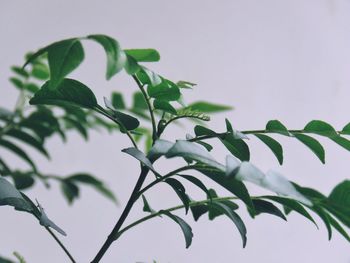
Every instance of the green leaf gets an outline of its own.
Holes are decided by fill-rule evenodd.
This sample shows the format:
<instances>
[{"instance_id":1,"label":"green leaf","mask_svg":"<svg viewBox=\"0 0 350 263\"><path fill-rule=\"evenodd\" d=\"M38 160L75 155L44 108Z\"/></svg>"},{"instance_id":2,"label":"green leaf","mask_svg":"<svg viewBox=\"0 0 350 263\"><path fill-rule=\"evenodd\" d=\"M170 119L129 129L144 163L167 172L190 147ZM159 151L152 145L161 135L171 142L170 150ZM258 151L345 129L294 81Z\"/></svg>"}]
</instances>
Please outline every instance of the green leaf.
<instances>
[{"instance_id":1,"label":"green leaf","mask_svg":"<svg viewBox=\"0 0 350 263\"><path fill-rule=\"evenodd\" d=\"M312 202L296 189L292 183L284 177L278 173L271 170L265 174L252 164L248 162L242 162L238 171L235 177L238 180L248 181L253 183L264 188L274 192L280 195L286 196L294 199L307 205L311 206Z\"/></svg>"},{"instance_id":2,"label":"green leaf","mask_svg":"<svg viewBox=\"0 0 350 263\"><path fill-rule=\"evenodd\" d=\"M28 91L32 93L34 93L38 92L40 88L35 84L33 83L28 83L24 84L23 88Z\"/></svg>"},{"instance_id":3,"label":"green leaf","mask_svg":"<svg viewBox=\"0 0 350 263\"><path fill-rule=\"evenodd\" d=\"M347 150L350 151L350 141L347 139L343 137L340 136L337 136L329 138L334 142L342 147Z\"/></svg>"},{"instance_id":4,"label":"green leaf","mask_svg":"<svg viewBox=\"0 0 350 263\"><path fill-rule=\"evenodd\" d=\"M69 180L62 180L61 183L61 189L69 204L72 204L73 200L79 197L79 189L76 184L75 184Z\"/></svg>"},{"instance_id":5,"label":"green leaf","mask_svg":"<svg viewBox=\"0 0 350 263\"><path fill-rule=\"evenodd\" d=\"M97 101L95 96L91 90L86 86L82 83L76 80L70 79L64 79L55 89L51 88L50 81L46 82L42 87L40 91L36 93L32 99L30 100L30 104L34 105L43 104L52 105L56 105L61 103L66 104L71 104L83 107L92 109L97 106Z\"/></svg>"},{"instance_id":6,"label":"green leaf","mask_svg":"<svg viewBox=\"0 0 350 263\"><path fill-rule=\"evenodd\" d=\"M328 214L328 218L329 222L331 225L333 227L348 241L350 242L350 238L346 231L343 228L332 216Z\"/></svg>"},{"instance_id":7,"label":"green leaf","mask_svg":"<svg viewBox=\"0 0 350 263\"><path fill-rule=\"evenodd\" d=\"M49 158L49 154L48 153L41 142L37 139L28 133L27 133L22 130L15 129L11 129L4 135L9 136L15 138L33 147L43 154L44 155Z\"/></svg>"},{"instance_id":8,"label":"green leaf","mask_svg":"<svg viewBox=\"0 0 350 263\"><path fill-rule=\"evenodd\" d=\"M133 94L133 104L132 108L134 109L147 110L148 108L146 101L142 93L138 91Z\"/></svg>"},{"instance_id":9,"label":"green leaf","mask_svg":"<svg viewBox=\"0 0 350 263\"><path fill-rule=\"evenodd\" d=\"M118 42L114 39L108 36L104 35L89 35L87 38L95 41L99 43L104 49L106 53L107 57L107 66L106 79L108 80L112 78L112 77L123 69L126 61L126 56L124 52L121 48Z\"/></svg>"},{"instance_id":10,"label":"green leaf","mask_svg":"<svg viewBox=\"0 0 350 263\"><path fill-rule=\"evenodd\" d=\"M343 134L350 135L350 123L349 123L345 126L344 127L341 132Z\"/></svg>"},{"instance_id":11,"label":"green leaf","mask_svg":"<svg viewBox=\"0 0 350 263\"><path fill-rule=\"evenodd\" d=\"M262 134L255 134L255 136L268 146L276 157L280 165L284 164L283 163L283 149L280 143L274 139L266 135Z\"/></svg>"},{"instance_id":12,"label":"green leaf","mask_svg":"<svg viewBox=\"0 0 350 263\"><path fill-rule=\"evenodd\" d=\"M127 59L124 66L125 71L130 75L134 75L138 73L141 69L141 68L137 62L134 58L126 54L126 57Z\"/></svg>"},{"instance_id":13,"label":"green leaf","mask_svg":"<svg viewBox=\"0 0 350 263\"><path fill-rule=\"evenodd\" d=\"M155 170L151 162L144 153L137 149L138 148L131 147L129 148L123 149L122 152L126 153L132 156L136 159L138 160L145 166L155 173L158 174Z\"/></svg>"},{"instance_id":14,"label":"green leaf","mask_svg":"<svg viewBox=\"0 0 350 263\"><path fill-rule=\"evenodd\" d=\"M198 136L218 136L218 134L212 130L206 127L200 125L196 125L194 129L194 131L197 137Z\"/></svg>"},{"instance_id":15,"label":"green leaf","mask_svg":"<svg viewBox=\"0 0 350 263\"><path fill-rule=\"evenodd\" d=\"M162 100L155 99L153 102L154 108L175 115L177 114L176 110L169 102Z\"/></svg>"},{"instance_id":16,"label":"green leaf","mask_svg":"<svg viewBox=\"0 0 350 263\"><path fill-rule=\"evenodd\" d=\"M69 39L57 42L47 47L46 49L48 53L48 60L50 71L50 86L55 87L70 73L80 65L84 58L84 51L79 39L75 38L73 39Z\"/></svg>"},{"instance_id":17,"label":"green leaf","mask_svg":"<svg viewBox=\"0 0 350 263\"><path fill-rule=\"evenodd\" d=\"M291 136L291 135L288 130L280 121L276 120L270 120L266 125L266 130L274 133L278 133L287 136Z\"/></svg>"},{"instance_id":18,"label":"green leaf","mask_svg":"<svg viewBox=\"0 0 350 263\"><path fill-rule=\"evenodd\" d=\"M220 136L219 138L220 140L224 145L230 152L231 153L238 158L243 161L249 161L250 157L250 153L248 145L241 139L236 139L230 134L221 138Z\"/></svg>"},{"instance_id":19,"label":"green leaf","mask_svg":"<svg viewBox=\"0 0 350 263\"><path fill-rule=\"evenodd\" d=\"M156 160L167 153L172 147L173 147L174 143L161 139L157 139L154 144L148 153L147 157L151 160Z\"/></svg>"},{"instance_id":20,"label":"green leaf","mask_svg":"<svg viewBox=\"0 0 350 263\"><path fill-rule=\"evenodd\" d=\"M246 234L247 232L244 223L237 213L236 213L229 207L225 204L220 202L213 201L210 205L220 210L231 219L236 226L239 231L240 232L243 243L243 247L247 246L246 245L247 239Z\"/></svg>"},{"instance_id":21,"label":"green leaf","mask_svg":"<svg viewBox=\"0 0 350 263\"><path fill-rule=\"evenodd\" d=\"M172 214L168 211L164 210L161 210L160 212L165 215L172 219L174 221L180 226L185 238L186 244L186 248L187 248L191 245L193 236L192 230L190 226L181 218L177 216Z\"/></svg>"},{"instance_id":22,"label":"green leaf","mask_svg":"<svg viewBox=\"0 0 350 263\"><path fill-rule=\"evenodd\" d=\"M13 206L16 210L32 212L32 206L26 201L18 190L10 183L4 178L0 176L0 206L4 205L8 205Z\"/></svg>"},{"instance_id":23,"label":"green leaf","mask_svg":"<svg viewBox=\"0 0 350 263\"><path fill-rule=\"evenodd\" d=\"M87 129L83 126L81 122L75 119L68 116L64 116L63 118L66 123L67 127L71 127L76 129L84 138L86 141L88 138L88 134Z\"/></svg>"},{"instance_id":24,"label":"green leaf","mask_svg":"<svg viewBox=\"0 0 350 263\"><path fill-rule=\"evenodd\" d=\"M209 190L207 188L202 181L201 181L197 178L191 175L176 174L178 175L176 176L179 176L187 180L195 185L199 188L203 190L207 195L208 196L210 196Z\"/></svg>"},{"instance_id":25,"label":"green leaf","mask_svg":"<svg viewBox=\"0 0 350 263\"><path fill-rule=\"evenodd\" d=\"M327 199L327 204L326 208L343 223L347 226L350 227L350 180L345 180L336 186L332 191Z\"/></svg>"},{"instance_id":26,"label":"green leaf","mask_svg":"<svg viewBox=\"0 0 350 263\"><path fill-rule=\"evenodd\" d=\"M240 199L245 203L247 207L254 210L254 206L252 202L252 200L246 187L243 183L237 180L233 177L227 177L225 173L225 172L220 171L215 169L209 169L205 167L200 167L196 168L196 170L202 173L223 187L232 193Z\"/></svg>"},{"instance_id":27,"label":"green leaf","mask_svg":"<svg viewBox=\"0 0 350 263\"><path fill-rule=\"evenodd\" d=\"M19 157L26 161L29 165L30 164L33 169L36 170L36 167L34 163L28 155L20 148L11 142L3 139L0 139L0 146L2 146L5 148L6 148L14 153Z\"/></svg>"},{"instance_id":28,"label":"green leaf","mask_svg":"<svg viewBox=\"0 0 350 263\"><path fill-rule=\"evenodd\" d=\"M23 81L15 77L12 77L9 79L12 84L17 88L21 90L22 88L23 90L24 84L25 83L21 82Z\"/></svg>"},{"instance_id":29,"label":"green leaf","mask_svg":"<svg viewBox=\"0 0 350 263\"><path fill-rule=\"evenodd\" d=\"M168 158L177 157L181 157L201 162L212 167L214 167L224 171L225 167L221 164L216 161L207 151L206 149L194 143L186 141L180 140L178 140L169 150L166 154L165 156Z\"/></svg>"},{"instance_id":30,"label":"green leaf","mask_svg":"<svg viewBox=\"0 0 350 263\"><path fill-rule=\"evenodd\" d=\"M14 66L12 66L11 69L13 72L25 78L28 78L29 76L29 75L27 71L20 67Z\"/></svg>"},{"instance_id":31,"label":"green leaf","mask_svg":"<svg viewBox=\"0 0 350 263\"><path fill-rule=\"evenodd\" d=\"M202 205L191 205L190 208L191 211L194 219L195 221L199 221L197 220L203 215L208 212L208 205L204 204L200 204Z\"/></svg>"},{"instance_id":32,"label":"green leaf","mask_svg":"<svg viewBox=\"0 0 350 263\"><path fill-rule=\"evenodd\" d=\"M314 220L304 207L301 205L296 201L295 200L283 197L275 196L263 196L262 198L271 200L276 202L291 210L296 212L303 216L312 222L317 226L316 222Z\"/></svg>"},{"instance_id":33,"label":"green leaf","mask_svg":"<svg viewBox=\"0 0 350 263\"><path fill-rule=\"evenodd\" d=\"M138 72L136 73L138 80L144 85L148 84L146 85L156 86L162 83L163 81L161 77L159 75L152 71L142 66Z\"/></svg>"},{"instance_id":34,"label":"green leaf","mask_svg":"<svg viewBox=\"0 0 350 263\"><path fill-rule=\"evenodd\" d=\"M30 172L24 172L16 171L12 173L11 176L14 182L15 186L18 190L22 190L31 187L35 182L32 176L33 174Z\"/></svg>"},{"instance_id":35,"label":"green leaf","mask_svg":"<svg viewBox=\"0 0 350 263\"><path fill-rule=\"evenodd\" d=\"M234 109L230 106L223 105L211 103L203 101L199 101L191 104L186 107L194 111L197 111L205 113L216 113L230 110Z\"/></svg>"},{"instance_id":36,"label":"green leaf","mask_svg":"<svg viewBox=\"0 0 350 263\"><path fill-rule=\"evenodd\" d=\"M113 92L112 95L111 102L114 108L117 109L122 110L126 108L124 100L122 94L119 92Z\"/></svg>"},{"instance_id":37,"label":"green leaf","mask_svg":"<svg viewBox=\"0 0 350 263\"><path fill-rule=\"evenodd\" d=\"M338 136L338 134L334 128L329 124L323 121L319 120L312 120L314 121L310 121L304 128L305 133L306 132L313 133L324 136L329 137L333 137Z\"/></svg>"},{"instance_id":38,"label":"green leaf","mask_svg":"<svg viewBox=\"0 0 350 263\"><path fill-rule=\"evenodd\" d=\"M47 65L41 63L37 63L33 65L31 73L32 76L40 80L45 80L49 79L50 75L50 71Z\"/></svg>"},{"instance_id":39,"label":"green leaf","mask_svg":"<svg viewBox=\"0 0 350 263\"><path fill-rule=\"evenodd\" d=\"M143 206L143 210L144 212L148 212L152 214L156 213L156 211L152 209L147 200L145 196L143 195L142 194Z\"/></svg>"},{"instance_id":40,"label":"green leaf","mask_svg":"<svg viewBox=\"0 0 350 263\"><path fill-rule=\"evenodd\" d=\"M175 84L180 88L187 89L191 89L195 86L198 84L196 84L191 82L185 81L179 81Z\"/></svg>"},{"instance_id":41,"label":"green leaf","mask_svg":"<svg viewBox=\"0 0 350 263\"><path fill-rule=\"evenodd\" d=\"M314 206L313 208L312 206L312 210L321 218L325 225L328 233L328 240L331 240L332 236L332 230L330 220L328 215L322 208L318 206Z\"/></svg>"},{"instance_id":42,"label":"green leaf","mask_svg":"<svg viewBox=\"0 0 350 263\"><path fill-rule=\"evenodd\" d=\"M316 156L320 159L323 164L325 163L325 152L323 146L315 139L307 135L299 133L294 133L293 135L300 141L305 145L313 152L314 152Z\"/></svg>"},{"instance_id":43,"label":"green leaf","mask_svg":"<svg viewBox=\"0 0 350 263\"><path fill-rule=\"evenodd\" d=\"M93 187L102 194L109 199L114 202L117 203L117 200L115 196L111 190L107 188L103 182L92 176L88 174L82 173L78 173L80 174L75 174L65 178L65 180L67 180L70 182L76 183L78 182L83 183L89 185Z\"/></svg>"},{"instance_id":44,"label":"green leaf","mask_svg":"<svg viewBox=\"0 0 350 263\"><path fill-rule=\"evenodd\" d=\"M156 62L160 60L160 55L157 50L153 49L126 49L128 50L124 50L126 54L134 58L136 61L141 62Z\"/></svg>"},{"instance_id":45,"label":"green leaf","mask_svg":"<svg viewBox=\"0 0 350 263\"><path fill-rule=\"evenodd\" d=\"M181 182L173 178L167 178L164 182L171 186L181 200L185 207L186 214L188 213L190 200L187 194L186 193L185 187L183 186Z\"/></svg>"},{"instance_id":46,"label":"green leaf","mask_svg":"<svg viewBox=\"0 0 350 263\"><path fill-rule=\"evenodd\" d=\"M265 213L271 214L281 218L286 221L287 221L286 217L285 216L276 206L269 202L262 200L257 199L253 199L253 203L255 208L255 212L249 211L252 217L253 217L260 214Z\"/></svg>"},{"instance_id":47,"label":"green leaf","mask_svg":"<svg viewBox=\"0 0 350 263\"><path fill-rule=\"evenodd\" d=\"M164 79L160 84L156 85L148 85L147 88L147 92L150 97L160 100L169 101L175 101L179 99L180 97L180 91L178 87L174 86L169 86L167 82Z\"/></svg>"}]
</instances>

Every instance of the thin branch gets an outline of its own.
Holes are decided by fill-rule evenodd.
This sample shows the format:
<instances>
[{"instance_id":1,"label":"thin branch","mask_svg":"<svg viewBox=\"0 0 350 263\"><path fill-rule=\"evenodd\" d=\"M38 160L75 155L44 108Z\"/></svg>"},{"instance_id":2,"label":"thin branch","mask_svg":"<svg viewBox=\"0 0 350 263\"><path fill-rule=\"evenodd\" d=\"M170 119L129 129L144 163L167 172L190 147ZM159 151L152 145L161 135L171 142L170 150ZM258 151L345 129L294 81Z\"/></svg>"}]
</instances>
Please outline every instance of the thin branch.
<instances>
[{"instance_id":1,"label":"thin branch","mask_svg":"<svg viewBox=\"0 0 350 263\"><path fill-rule=\"evenodd\" d=\"M72 263L76 263L75 259L73 257L68 250L59 239L48 227L45 227L45 228L55 240L63 250L67 256L68 256Z\"/></svg>"},{"instance_id":2,"label":"thin branch","mask_svg":"<svg viewBox=\"0 0 350 263\"><path fill-rule=\"evenodd\" d=\"M185 208L185 205L180 205L174 207L163 210L160 211L149 215L142 218L130 224L119 231L117 238L118 238L125 232L135 226L143 222L151 219L158 216L162 215L162 211L165 211L170 212L184 208ZM189 203L189 206L192 207L201 205L214 201L234 200L238 198L237 197L233 197L231 196L229 197L220 197L198 201L194 201Z\"/></svg>"},{"instance_id":3,"label":"thin branch","mask_svg":"<svg viewBox=\"0 0 350 263\"><path fill-rule=\"evenodd\" d=\"M156 122L154 114L154 110L150 102L150 99L145 90L143 85L142 84L135 75L132 75L133 78L137 84L140 90L144 97L148 107L151 119L152 125L152 134L153 144L157 139L158 138L157 131Z\"/></svg>"}]
</instances>

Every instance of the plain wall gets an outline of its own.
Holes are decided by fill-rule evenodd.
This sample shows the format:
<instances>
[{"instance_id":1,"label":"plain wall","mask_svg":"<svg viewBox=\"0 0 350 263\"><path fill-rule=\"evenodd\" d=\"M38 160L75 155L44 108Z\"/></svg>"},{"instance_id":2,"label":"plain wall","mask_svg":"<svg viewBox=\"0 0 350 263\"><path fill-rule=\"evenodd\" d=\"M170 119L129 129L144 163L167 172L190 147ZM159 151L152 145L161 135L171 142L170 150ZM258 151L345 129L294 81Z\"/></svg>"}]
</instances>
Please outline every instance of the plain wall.
<instances>
[{"instance_id":1,"label":"plain wall","mask_svg":"<svg viewBox=\"0 0 350 263\"><path fill-rule=\"evenodd\" d=\"M0 31L1 35L0 68L0 105L13 108L17 93L8 81L11 65L23 63L23 54L61 39L95 33L104 33L116 38L126 48L157 48L163 57L160 62L148 66L172 80L188 80L199 84L194 90L186 93L188 102L196 100L208 100L234 106L234 111L214 117L211 126L216 130L224 129L224 117L228 117L238 130L263 129L269 119L278 119L291 129L301 129L310 120L321 118L340 130L349 121L350 75L350 0L317 0L261 1L257 0L205 1L89 1L1 0L0 5ZM186 218L183 211L177 212L193 226L194 237L192 247L185 249L183 237L178 226L169 220L157 218L127 232L108 252L102 262L150 262L155 259L159 262L209 263L244 262L338 262L350 262L349 243L335 231L333 241L328 241L324 225L318 219L320 230L303 218L293 213L288 218L287 223L273 216L263 215L251 220L242 205L240 212L248 227L248 246L243 250L237 228L226 218L222 217L212 222L203 217L195 224L189 214ZM79 262L89 262L100 247L120 214L137 178L137 162L119 151L130 144L122 135L92 132L88 144L75 133L70 134L67 146L58 138L51 139L48 144L52 157L50 162L33 152L42 171L65 175L81 171L89 171L105 181L116 193L121 205L117 207L88 187L82 189L81 198L70 208L57 187L53 182L50 192L39 183L27 194L41 201L50 217L68 233L68 237L62 239ZM339 182L349 177L350 153L323 138L319 138L326 148L326 165L322 165L308 149L296 141L277 136L285 149L285 163L280 167L270 151L254 138L250 140L253 162L263 170L274 169L302 185L315 187L326 194ZM16 212L11 208L1 207L0 242L0 253L5 256L18 250L29 262L68 262L64 253L30 215ZM123 73L105 82L105 54L97 44L85 42L86 60L73 75L93 89L100 102L114 90L119 90L130 96L136 89L134 83ZM160 185L146 195L154 209L170 207L180 202L167 186ZM141 204L136 204L130 216L128 223L144 215ZM184 130L178 127L166 134L167 138L185 137ZM1 152L14 165L23 166L22 162L10 154ZM187 184L197 200L203 196L197 189ZM217 160L223 161L226 151L216 151ZM168 168L163 164L159 166L164 172ZM208 185L219 188L204 178ZM191 123L185 126L192 130ZM229 194L221 189L222 194Z\"/></svg>"}]
</instances>

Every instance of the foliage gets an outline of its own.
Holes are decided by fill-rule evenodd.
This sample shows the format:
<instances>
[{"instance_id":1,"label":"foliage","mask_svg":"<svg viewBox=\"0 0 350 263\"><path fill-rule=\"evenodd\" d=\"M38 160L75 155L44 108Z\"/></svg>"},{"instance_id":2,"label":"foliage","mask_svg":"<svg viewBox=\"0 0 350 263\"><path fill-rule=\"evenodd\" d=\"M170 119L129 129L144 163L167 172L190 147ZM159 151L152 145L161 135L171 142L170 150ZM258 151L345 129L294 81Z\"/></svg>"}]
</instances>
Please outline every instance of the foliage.
<instances>
[{"instance_id":1,"label":"foliage","mask_svg":"<svg viewBox=\"0 0 350 263\"><path fill-rule=\"evenodd\" d=\"M1 160L1 175L13 177L15 187L5 179L0 180L0 204L13 206L18 210L29 212L39 219L40 223L49 230L52 228L64 234L63 230L49 220L39 204L39 208L25 195L18 190L32 186L35 177L41 180L55 179L61 183L64 194L70 203L79 195L78 183L90 184L103 194L115 201L114 195L102 182L90 175L81 173L66 177L44 175L38 172L36 165L22 149L8 140L7 137L16 138L35 148L44 155L48 157L48 152L44 145L44 141L55 133L65 139L67 130L74 129L86 137L89 128L102 127L112 131L118 130L129 138L132 147L122 150L140 163L140 174L129 200L115 226L92 262L99 262L112 243L131 228L145 221L158 216L169 219L178 224L185 238L186 249L191 245L193 236L192 229L184 219L172 212L185 208L186 215L190 210L195 221L206 213L211 221L220 216L225 216L232 221L242 240L243 248L247 243L247 229L238 211L240 206L246 207L250 215L254 218L264 213L271 214L285 220L288 214L293 211L301 215L316 225L310 210L320 217L327 229L330 240L334 229L350 241L345 228L350 228L350 214L349 205L350 181L345 181L337 185L328 197L314 189L300 186L274 171L263 172L250 161L251 152L248 139L253 136L257 138L270 149L281 166L284 160L283 147L277 140L276 134L286 136L303 144L323 163L325 163L325 150L317 138L322 135L347 150L350 150L350 142L346 137L350 132L350 123L339 132L329 124L320 120L311 120L303 129L295 130L289 129L278 120L270 120L263 130L239 131L234 128L229 120L225 120L226 127L225 131L214 131L203 124L211 119L206 115L231 110L230 106L201 101L185 104L183 100L183 94L186 90L194 88L195 84L187 81L172 81L144 66L142 62L158 62L161 56L155 49L122 49L117 40L105 35L92 35L85 37L68 39L51 44L30 55L24 66L12 68L17 75L10 80L24 95L31 94L30 105L36 105L29 114L24 114L23 107L17 106L15 111L1 110L1 120L5 123L2 127L0 145L16 154L29 164L30 170L23 172L11 169ZM81 82L67 77L84 61L83 41L94 41L104 49L107 59L106 80L110 79L124 70L135 82L138 89L133 96L133 103L131 107L127 107L122 94L114 91L109 98L104 98L105 106L99 105L91 88ZM145 193L159 183L166 183L179 198L181 205L166 209L155 209L147 199ZM183 138L164 138L164 130L184 119L189 119L196 123L192 134L184 134ZM173 158L180 158L184 160L184 165L165 174L156 170L153 164L160 160L165 162ZM144 206L142 210L149 214L125 227L124 222L135 203L142 199ZM209 142L215 138L227 152L226 163L220 163L210 153L214 146ZM193 200L183 184L184 181L191 183L203 191L205 198L199 201ZM220 187L224 188L230 192L230 196L218 196L215 190L205 185L201 180L202 176L208 177ZM257 185L268 191L268 195L252 196L249 192L247 182ZM29 76L45 81L40 87L29 81ZM144 187L145 178L151 173L155 175L154 181ZM59 242L69 258L75 262L65 247ZM56 108L63 109L64 114L56 115ZM146 142L144 147L139 146L142 139Z\"/></svg>"}]
</instances>

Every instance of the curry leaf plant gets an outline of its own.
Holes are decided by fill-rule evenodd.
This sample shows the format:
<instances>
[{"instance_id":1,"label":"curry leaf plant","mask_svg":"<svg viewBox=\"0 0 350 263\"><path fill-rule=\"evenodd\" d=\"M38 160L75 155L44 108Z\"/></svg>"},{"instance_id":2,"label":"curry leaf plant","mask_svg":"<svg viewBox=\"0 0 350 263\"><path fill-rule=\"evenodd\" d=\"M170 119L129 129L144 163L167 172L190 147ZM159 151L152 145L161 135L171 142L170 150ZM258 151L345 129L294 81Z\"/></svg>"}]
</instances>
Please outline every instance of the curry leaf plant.
<instances>
[{"instance_id":1,"label":"curry leaf plant","mask_svg":"<svg viewBox=\"0 0 350 263\"><path fill-rule=\"evenodd\" d=\"M247 245L247 230L239 209L244 206L253 218L265 213L275 216L283 220L292 212L297 213L317 226L313 216L318 216L324 222L330 240L334 230L338 232L350 241L347 231L350 226L350 182L346 180L338 184L328 196L312 188L301 186L275 171L262 171L250 161L251 153L248 140L254 136L269 148L281 166L284 160L283 149L276 135L285 136L302 144L323 163L325 163L325 149L318 140L319 136L325 137L341 147L350 151L350 141L346 138L350 133L350 123L340 130L321 120L313 120L300 129L289 129L279 120L272 120L267 123L265 128L259 130L239 131L231 123L229 119L224 120L226 129L218 131L210 128L204 123L210 120L209 115L233 109L229 106L203 101L186 104L183 99L186 90L195 89L196 84L188 81L173 81L153 71L146 63L160 61L160 54L155 49L123 49L117 40L105 35L91 35L84 37L72 38L53 43L30 55L22 68L16 68L15 72L27 79L29 66L32 74L46 81L40 86L34 86L19 79L11 80L21 91L25 90L33 94L29 103L47 112L61 107L67 114L64 119L72 122L72 127L85 134L79 124L83 123L80 118L92 118L101 125L117 130L129 139L130 147L120 150L140 164L140 172L132 192L112 230L106 234L106 240L96 251L96 255L90 262L95 263L100 262L109 247L130 229L146 221L159 216L164 220L170 220L178 225L184 236L186 249L190 247L194 234L186 219L173 212L183 209L186 216L192 215L195 221L206 214L211 221L220 216L225 216L231 221L242 241L243 248ZM132 106L127 105L122 94L118 91L105 96L103 105L99 104L93 90L80 80L71 79L69 75L84 61L84 48L83 44L88 41L93 41L104 49L107 58L106 79L109 80L117 74L127 74L135 82ZM10 205L18 210L33 214L44 227L52 233L51 228L65 235L63 230L50 220L39 203L34 204L29 197L21 192L14 178L15 186L1 177L0 190L0 201L2 205ZM161 183L168 186L179 199L179 206L167 208L156 208L152 206L152 200L147 199L147 191ZM100 181L84 174L77 174L63 179L65 192L71 201L77 194L75 183L80 182L94 185L97 189L109 197L113 196ZM165 138L165 131L185 119L193 121L193 131L184 132L181 138ZM12 151L25 161L33 171L37 171L36 166L26 153L7 140L1 138L0 146ZM45 118L25 120L25 126L35 132L36 138L41 139L49 132L44 128ZM162 172L157 170L155 162L170 162L172 158L183 159L183 165L171 171ZM125 221L137 201L143 203L143 211L146 215L126 226ZM41 144L27 136L18 133L14 136L36 148L43 154L47 154ZM192 184L202 191L204 196L202 200L194 200L183 182ZM222 161L216 159L211 152L214 146L219 147L226 152L226 159ZM256 185L266 191L266 195L252 196L249 192L250 184ZM57 127L62 118L50 113L50 127ZM213 187L225 188L231 194L227 196L219 196ZM76 261L65 246L54 236L72 262ZM14 119L12 112L2 111L2 119ZM209 186L202 181L203 176L211 179L214 183ZM8 133L13 127L5 129L2 134ZM42 71L43 65L48 65L47 70ZM147 176L151 182L145 183ZM56 131L63 136L64 132ZM213 140L219 142L214 145ZM30 177L24 174L23 178Z\"/></svg>"}]
</instances>

